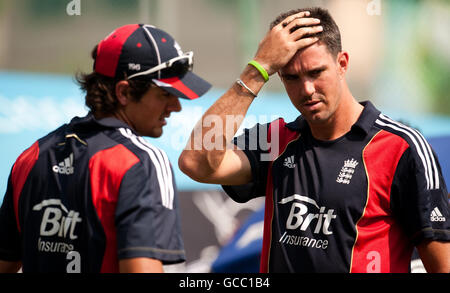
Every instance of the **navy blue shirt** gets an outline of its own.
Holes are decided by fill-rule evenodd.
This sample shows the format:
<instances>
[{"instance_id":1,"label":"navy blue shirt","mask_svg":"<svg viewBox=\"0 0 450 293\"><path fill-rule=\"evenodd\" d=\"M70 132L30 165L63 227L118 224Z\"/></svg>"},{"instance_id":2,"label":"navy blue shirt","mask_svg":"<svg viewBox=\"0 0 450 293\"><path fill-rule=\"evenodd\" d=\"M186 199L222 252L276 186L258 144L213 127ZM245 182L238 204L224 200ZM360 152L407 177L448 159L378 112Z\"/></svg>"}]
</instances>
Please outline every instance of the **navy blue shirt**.
<instances>
[{"instance_id":1,"label":"navy blue shirt","mask_svg":"<svg viewBox=\"0 0 450 293\"><path fill-rule=\"evenodd\" d=\"M113 118L97 120L91 114L83 118L76 118L36 142L19 157L12 168L5 197L0 212L0 260L22 261L24 272L118 272L118 259L145 257L161 260L165 264L183 262L185 257L180 227L176 187L171 166L166 154L139 136L126 124Z\"/></svg>"},{"instance_id":2,"label":"navy blue shirt","mask_svg":"<svg viewBox=\"0 0 450 293\"><path fill-rule=\"evenodd\" d=\"M261 272L408 272L413 247L425 239L446 241L450 239L447 191L438 161L430 146L418 131L395 121L382 114L369 102L365 102L361 116L348 133L334 141L321 141L314 139L307 122L301 116L293 122L286 123L281 119L246 130L242 136L235 138L234 142L247 156L251 164L253 179L251 183L241 186L222 186L235 201L244 202L259 196L266 196L264 233L261 266Z\"/></svg>"}]
</instances>

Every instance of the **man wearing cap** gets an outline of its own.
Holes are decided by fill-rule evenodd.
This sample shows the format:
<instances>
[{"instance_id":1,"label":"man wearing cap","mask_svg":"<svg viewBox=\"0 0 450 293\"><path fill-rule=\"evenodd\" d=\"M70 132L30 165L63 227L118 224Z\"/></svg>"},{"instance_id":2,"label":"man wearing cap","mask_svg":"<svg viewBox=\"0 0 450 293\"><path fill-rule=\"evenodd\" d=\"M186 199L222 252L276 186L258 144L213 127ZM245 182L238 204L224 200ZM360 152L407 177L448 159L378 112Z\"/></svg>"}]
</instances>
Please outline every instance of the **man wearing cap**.
<instances>
[{"instance_id":1,"label":"man wearing cap","mask_svg":"<svg viewBox=\"0 0 450 293\"><path fill-rule=\"evenodd\" d=\"M182 110L178 98L193 99L200 97L211 87L208 83L192 73L193 53L182 53L180 46L169 34L152 26L132 24L118 28L98 44L93 51L94 69L92 73L78 75L77 79L86 94L86 104L90 110L89 114L82 118L77 117L36 142L19 156L12 168L5 197L0 210L0 272L16 272L20 267L27 272L163 272L163 264L179 263L185 260L183 242L181 236L176 188L171 165L165 153L145 140L141 136L160 137L170 113Z\"/></svg>"}]
</instances>

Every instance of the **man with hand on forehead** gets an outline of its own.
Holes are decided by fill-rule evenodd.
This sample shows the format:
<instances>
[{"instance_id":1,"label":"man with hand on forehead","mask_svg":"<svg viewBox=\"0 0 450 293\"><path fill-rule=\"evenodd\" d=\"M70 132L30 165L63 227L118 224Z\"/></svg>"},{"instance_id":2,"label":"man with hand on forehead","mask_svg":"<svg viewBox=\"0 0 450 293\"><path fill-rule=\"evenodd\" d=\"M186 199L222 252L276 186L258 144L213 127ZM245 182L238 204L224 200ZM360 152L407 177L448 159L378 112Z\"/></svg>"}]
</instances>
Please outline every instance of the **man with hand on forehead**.
<instances>
[{"instance_id":1,"label":"man with hand on forehead","mask_svg":"<svg viewBox=\"0 0 450 293\"><path fill-rule=\"evenodd\" d=\"M196 181L214 184L221 184L230 197L239 202L245 202L260 196L266 196L263 243L260 272L408 272L413 248L417 247L427 272L450 272L449 226L450 222L446 188L437 158L428 143L419 132L384 115L369 101L359 103L353 96L346 82L345 76L349 65L349 54L342 50L339 29L328 11L321 8L292 10L279 16L272 24L270 30L260 44L255 56L230 89L208 109L192 133L190 140L179 159L180 169ZM233 139L248 109L269 77L277 72L293 105L301 114L294 122L286 122L281 118L270 123L243 130L244 134ZM215 147L211 148L205 134L223 124L222 132L215 131ZM203 122L212 116L223 120L217 125ZM229 125L226 119L230 117L239 122Z\"/></svg>"},{"instance_id":2,"label":"man with hand on forehead","mask_svg":"<svg viewBox=\"0 0 450 293\"><path fill-rule=\"evenodd\" d=\"M179 97L192 100L201 96L210 88L210 84L191 72L193 64L193 52L183 53L175 40L167 33L151 25L132 24L118 28L98 44L93 51L94 69L92 73L76 76L86 94L85 101L90 111L86 117L77 117L36 142L19 157L12 168L5 197L0 212L0 272L15 272L22 266L24 272L163 272L163 264L179 263L186 259L181 235L176 186L171 165L165 152L146 141L143 136L160 137L171 113L181 111Z\"/></svg>"}]
</instances>

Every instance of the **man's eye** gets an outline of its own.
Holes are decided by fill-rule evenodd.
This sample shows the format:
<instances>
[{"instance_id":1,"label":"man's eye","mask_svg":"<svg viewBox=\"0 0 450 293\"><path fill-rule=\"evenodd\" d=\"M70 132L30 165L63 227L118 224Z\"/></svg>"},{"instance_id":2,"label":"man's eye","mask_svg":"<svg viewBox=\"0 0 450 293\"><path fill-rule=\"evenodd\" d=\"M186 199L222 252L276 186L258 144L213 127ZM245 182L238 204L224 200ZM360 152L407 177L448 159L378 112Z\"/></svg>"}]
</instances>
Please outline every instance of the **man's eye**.
<instances>
[{"instance_id":1,"label":"man's eye","mask_svg":"<svg viewBox=\"0 0 450 293\"><path fill-rule=\"evenodd\" d=\"M298 78L298 76L296 75L285 75L284 74L283 79L289 81L297 80Z\"/></svg>"},{"instance_id":2,"label":"man's eye","mask_svg":"<svg viewBox=\"0 0 450 293\"><path fill-rule=\"evenodd\" d=\"M314 70L310 72L310 76L316 77L320 75L321 74L323 70Z\"/></svg>"},{"instance_id":3,"label":"man's eye","mask_svg":"<svg viewBox=\"0 0 450 293\"><path fill-rule=\"evenodd\" d=\"M168 92L164 90L162 90L161 95L161 96L166 97L168 97L172 95Z\"/></svg>"}]
</instances>

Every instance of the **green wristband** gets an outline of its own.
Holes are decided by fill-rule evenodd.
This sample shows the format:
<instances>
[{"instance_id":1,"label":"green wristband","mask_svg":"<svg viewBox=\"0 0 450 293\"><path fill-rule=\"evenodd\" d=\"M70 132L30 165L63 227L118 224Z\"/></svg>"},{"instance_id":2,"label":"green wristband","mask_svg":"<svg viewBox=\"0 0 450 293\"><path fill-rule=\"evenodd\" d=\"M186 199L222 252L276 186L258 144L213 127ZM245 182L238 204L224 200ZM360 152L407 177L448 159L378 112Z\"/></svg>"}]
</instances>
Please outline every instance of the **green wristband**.
<instances>
[{"instance_id":1,"label":"green wristband","mask_svg":"<svg viewBox=\"0 0 450 293\"><path fill-rule=\"evenodd\" d=\"M269 76L267 72L257 61L253 60L248 63L248 64L253 66L260 72L263 77L265 82L267 82L269 80Z\"/></svg>"}]
</instances>

